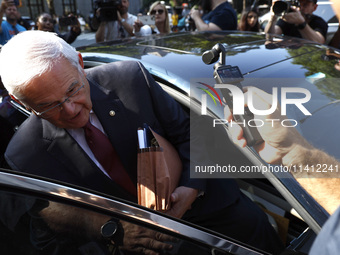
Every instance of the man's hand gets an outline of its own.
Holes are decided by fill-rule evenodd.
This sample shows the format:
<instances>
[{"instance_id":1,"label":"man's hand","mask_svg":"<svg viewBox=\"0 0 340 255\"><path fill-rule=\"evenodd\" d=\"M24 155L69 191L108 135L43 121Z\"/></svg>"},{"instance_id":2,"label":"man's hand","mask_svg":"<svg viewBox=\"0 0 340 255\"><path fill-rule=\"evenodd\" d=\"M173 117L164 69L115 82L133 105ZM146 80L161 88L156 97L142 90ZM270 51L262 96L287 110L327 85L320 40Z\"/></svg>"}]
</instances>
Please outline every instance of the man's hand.
<instances>
[{"instance_id":1,"label":"man's hand","mask_svg":"<svg viewBox=\"0 0 340 255\"><path fill-rule=\"evenodd\" d=\"M145 26L144 25L138 18L134 23L133 28L134 26L134 31L138 33L139 32L140 32L141 27Z\"/></svg>"},{"instance_id":2,"label":"man's hand","mask_svg":"<svg viewBox=\"0 0 340 255\"><path fill-rule=\"evenodd\" d=\"M258 128L260 134L263 138L264 142L253 147L265 161L271 164L278 164L282 163L282 159L288 152L292 150L298 145L308 146L306 142L294 127L283 127L281 124L282 116L278 107L271 115L255 115L253 119L259 119L263 121L264 125ZM246 94L251 92L256 109L270 109L272 100L271 95L257 88L249 87L245 94L245 98L248 98ZM233 123L233 126L229 125L229 129L231 133L234 143L242 147L246 147L246 141L243 135L243 131L241 127ZM232 121L232 116L229 111L228 122ZM268 119L274 119L279 121L265 121Z\"/></svg>"},{"instance_id":3,"label":"man's hand","mask_svg":"<svg viewBox=\"0 0 340 255\"><path fill-rule=\"evenodd\" d=\"M14 1L12 0L4 0L1 2L0 11L3 12L10 6L14 5Z\"/></svg>"},{"instance_id":4,"label":"man's hand","mask_svg":"<svg viewBox=\"0 0 340 255\"><path fill-rule=\"evenodd\" d=\"M69 14L68 17L74 17L76 18L77 24L73 25L70 26L72 31L76 33L79 33L80 35L81 31L81 26L77 16L72 15L74 14Z\"/></svg>"},{"instance_id":5,"label":"man's hand","mask_svg":"<svg viewBox=\"0 0 340 255\"><path fill-rule=\"evenodd\" d=\"M303 24L301 23L305 22L305 18L304 17L300 11L300 8L295 6L291 6L291 8L292 12L285 13L282 17L282 19L288 23L296 25Z\"/></svg>"},{"instance_id":6,"label":"man's hand","mask_svg":"<svg viewBox=\"0 0 340 255\"><path fill-rule=\"evenodd\" d=\"M189 15L190 17L191 15L191 18L195 20L195 19L199 17L200 19L202 15L201 16L201 12L196 8L194 7L190 10Z\"/></svg>"},{"instance_id":7,"label":"man's hand","mask_svg":"<svg viewBox=\"0 0 340 255\"><path fill-rule=\"evenodd\" d=\"M174 192L172 193L171 198L172 205L170 210L165 213L169 215L177 218L181 218L187 210L191 208L191 204L194 202L197 197L198 191L195 189L187 187L181 186L176 188Z\"/></svg>"},{"instance_id":8,"label":"man's hand","mask_svg":"<svg viewBox=\"0 0 340 255\"><path fill-rule=\"evenodd\" d=\"M117 9L117 20L121 23L122 18L120 13Z\"/></svg>"},{"instance_id":9,"label":"man's hand","mask_svg":"<svg viewBox=\"0 0 340 255\"><path fill-rule=\"evenodd\" d=\"M155 231L133 224L124 221L120 221L124 230L123 244L119 249L134 253L152 255L160 254L159 251L166 250L171 250L173 247L169 244L164 242L176 242L177 240L176 238L163 234L159 232Z\"/></svg>"}]
</instances>

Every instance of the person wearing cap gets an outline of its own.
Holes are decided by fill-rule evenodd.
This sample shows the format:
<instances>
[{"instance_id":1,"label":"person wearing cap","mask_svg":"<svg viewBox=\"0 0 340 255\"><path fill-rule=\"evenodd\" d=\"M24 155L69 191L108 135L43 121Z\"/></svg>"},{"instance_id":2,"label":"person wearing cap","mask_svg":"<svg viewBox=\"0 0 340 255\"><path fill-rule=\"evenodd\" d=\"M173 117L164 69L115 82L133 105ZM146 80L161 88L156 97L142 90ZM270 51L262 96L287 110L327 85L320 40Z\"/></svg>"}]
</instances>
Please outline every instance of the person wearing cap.
<instances>
[{"instance_id":1,"label":"person wearing cap","mask_svg":"<svg viewBox=\"0 0 340 255\"><path fill-rule=\"evenodd\" d=\"M271 10L272 10L272 14L270 19L266 26L265 31L267 33L284 35L297 37L313 41L319 43L325 43L327 34L328 26L327 22L320 17L312 13L318 8L317 0L299 0L300 5L299 7L295 6L291 6L289 11L284 13L281 18L277 21L277 15L273 11L273 7L277 0L273 2Z\"/></svg>"},{"instance_id":2,"label":"person wearing cap","mask_svg":"<svg viewBox=\"0 0 340 255\"><path fill-rule=\"evenodd\" d=\"M189 13L190 11L188 3L183 3L182 6L182 11L181 15L182 17L186 17Z\"/></svg>"}]
</instances>

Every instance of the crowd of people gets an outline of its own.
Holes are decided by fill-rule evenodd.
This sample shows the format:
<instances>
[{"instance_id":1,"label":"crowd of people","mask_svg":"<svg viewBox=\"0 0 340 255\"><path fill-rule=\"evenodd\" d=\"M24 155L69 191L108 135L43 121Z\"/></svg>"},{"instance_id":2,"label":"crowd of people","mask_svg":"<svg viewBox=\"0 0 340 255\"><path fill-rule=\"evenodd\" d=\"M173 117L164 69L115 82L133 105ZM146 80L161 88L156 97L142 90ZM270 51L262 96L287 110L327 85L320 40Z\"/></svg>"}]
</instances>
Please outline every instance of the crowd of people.
<instances>
[{"instance_id":1,"label":"crowd of people","mask_svg":"<svg viewBox=\"0 0 340 255\"><path fill-rule=\"evenodd\" d=\"M234 30L271 33L271 34L286 35L307 39L320 43L325 43L327 39L328 24L320 17L312 13L318 8L317 0L299 0L299 7L295 6L291 6L289 11L280 14L273 12L273 7L277 1L272 0L271 15L266 27L261 28L259 22L259 11L256 6L248 7L242 12L239 21L236 12L230 3L226 0L203 0L200 6L194 6L190 9L187 3L182 5L182 12L179 14L174 13L170 15L163 1L154 2L150 7L147 15L155 15L155 23L151 25L143 23L139 18L140 14L136 16L128 13L129 1L123 0L122 7L118 7L117 15L118 19L114 21L102 21L96 35L96 41L99 42L128 37L129 36L147 36L153 34L166 34L179 31L185 31L189 30L204 31ZM331 46L335 44L333 39Z\"/></svg>"},{"instance_id":2,"label":"crowd of people","mask_svg":"<svg viewBox=\"0 0 340 255\"><path fill-rule=\"evenodd\" d=\"M24 20L22 19L19 11L13 0L2 0L0 7L0 45L4 45L15 35L21 32L28 30L39 30L56 33L67 42L70 43L74 42L81 32L81 27L78 19L73 19L77 22L69 26L68 31L64 33L59 33L59 26L56 18L52 18L52 16L48 13L42 13L38 15L35 22L35 26L31 26L31 24L26 24ZM74 14L69 14L68 17L74 17ZM5 14L6 20L2 20Z\"/></svg>"},{"instance_id":3,"label":"crowd of people","mask_svg":"<svg viewBox=\"0 0 340 255\"><path fill-rule=\"evenodd\" d=\"M189 6L186 2L182 6L182 11L178 14L178 10L173 9L171 14L163 1L157 1L150 5L149 9L146 13L135 15L128 12L129 6L129 0L122 0L120 5L112 12L108 13L100 8L96 9L96 13L94 17L94 22L98 24L98 28L95 36L96 42L100 42L129 37L134 36L146 36L154 34L168 34L173 32L190 30L203 31L236 30L242 31L263 32L272 34L287 35L306 39L321 43L327 42L327 33L328 27L327 22L312 13L318 8L317 0L299 0L299 6L291 6L289 11L279 14L274 12L273 8L277 0L272 0L271 15L266 27L261 28L259 22L259 9L255 6L247 7L242 12L239 19L236 12L228 0L203 0L199 6ZM23 22L20 18L20 14L14 4L13 0L2 0L0 8L0 44L3 45L14 35L27 29L21 25ZM31 29L55 32L68 43L72 43L79 35L81 31L79 22L70 26L67 32L59 33L57 18L53 17L48 13L41 13L36 19L35 27L29 29ZM154 17L154 24L145 24L138 18L144 14L149 15ZM339 47L338 31L334 39L330 40L330 45ZM1 21L5 13L7 21Z\"/></svg>"}]
</instances>

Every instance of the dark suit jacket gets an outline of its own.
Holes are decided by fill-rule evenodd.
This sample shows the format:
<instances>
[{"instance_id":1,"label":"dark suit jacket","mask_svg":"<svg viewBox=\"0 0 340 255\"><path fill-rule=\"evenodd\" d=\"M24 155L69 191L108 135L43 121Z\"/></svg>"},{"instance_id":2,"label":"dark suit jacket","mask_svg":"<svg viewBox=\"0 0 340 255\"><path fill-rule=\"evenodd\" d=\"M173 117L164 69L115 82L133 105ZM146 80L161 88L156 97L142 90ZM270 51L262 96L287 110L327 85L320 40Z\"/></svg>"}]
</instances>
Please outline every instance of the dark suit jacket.
<instances>
[{"instance_id":1,"label":"dark suit jacket","mask_svg":"<svg viewBox=\"0 0 340 255\"><path fill-rule=\"evenodd\" d=\"M175 146L178 151L184 166L180 184L186 186L202 190L209 194L208 210L224 207L237 199L239 192L236 184L232 181L216 186L213 181L207 181L203 179L191 179L189 170L190 150L189 134L190 124L188 116L174 100L166 93L160 87L140 63L128 61L109 64L86 70L91 89L91 97L94 111L115 148L132 180L136 183L137 153L137 128L146 123L161 135L165 137ZM5 156L8 163L14 170L30 173L70 183L132 201L137 200L105 175L101 171L68 133L65 129L58 128L47 121L32 114L29 119L22 124L14 136L7 149ZM115 115L111 116L109 111L114 111ZM221 192L229 195L221 196Z\"/></svg>"}]
</instances>

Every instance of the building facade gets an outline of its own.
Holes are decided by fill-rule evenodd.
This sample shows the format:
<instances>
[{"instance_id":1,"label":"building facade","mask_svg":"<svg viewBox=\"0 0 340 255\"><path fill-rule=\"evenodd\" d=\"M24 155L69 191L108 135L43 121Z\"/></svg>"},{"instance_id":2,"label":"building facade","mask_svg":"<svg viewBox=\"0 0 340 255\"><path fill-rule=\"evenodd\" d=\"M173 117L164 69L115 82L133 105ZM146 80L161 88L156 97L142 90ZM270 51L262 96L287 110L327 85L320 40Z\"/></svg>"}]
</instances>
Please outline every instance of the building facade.
<instances>
[{"instance_id":1,"label":"building facade","mask_svg":"<svg viewBox=\"0 0 340 255\"><path fill-rule=\"evenodd\" d=\"M29 16L34 20L39 14L43 12L54 13L58 16L62 16L71 13L76 14L82 16L86 21L89 16L93 11L93 5L95 0L20 0L20 6L18 9L22 16ZM139 11L141 9L143 0L129 0L130 2L129 12L136 15ZM111 1L109 0L100 0L103 1Z\"/></svg>"}]
</instances>

